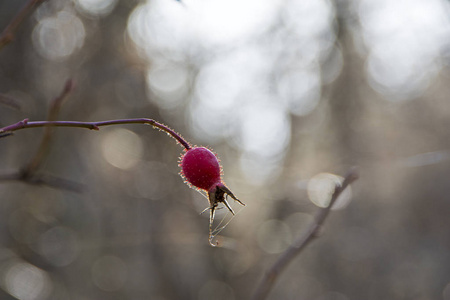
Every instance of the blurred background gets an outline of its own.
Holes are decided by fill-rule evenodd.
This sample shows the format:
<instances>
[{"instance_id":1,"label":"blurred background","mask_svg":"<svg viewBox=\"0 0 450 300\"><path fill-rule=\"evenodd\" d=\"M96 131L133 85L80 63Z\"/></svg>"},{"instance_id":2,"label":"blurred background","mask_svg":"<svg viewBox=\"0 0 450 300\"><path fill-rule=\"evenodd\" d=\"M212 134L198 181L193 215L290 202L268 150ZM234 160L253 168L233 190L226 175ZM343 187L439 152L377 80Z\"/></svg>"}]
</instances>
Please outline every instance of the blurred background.
<instances>
[{"instance_id":1,"label":"blurred background","mask_svg":"<svg viewBox=\"0 0 450 300\"><path fill-rule=\"evenodd\" d=\"M306 229L315 211L329 196L331 186L353 166L358 166L361 176L327 220L321 237L308 246L280 277L268 299L348 300L367 299L450 299L450 100L450 5L446 0L245 0L59 0L49 0L40 5L19 28L12 43L0 50L0 93L4 99L0 105L0 126L5 126L25 119L46 120L52 100L60 94L67 79L73 78L76 86L62 107L58 119L88 121L142 117L153 118L179 131L191 144L211 146L221 159L226 184L247 206L234 206L238 213L221 233L222 248L211 248L208 243L208 214L199 214L209 203L199 192L190 189L179 175L178 159L183 149L165 134L144 125L110 126L98 131L71 128L55 129L49 152L32 176L54 176L64 182L53 187L16 181L0 181L0 299L200 299L249 299L262 275L291 242ZM0 141L0 175L12 174L24 168L34 157L44 131L30 128ZM27 1L7 0L0 1L0 32Z\"/></svg>"}]
</instances>

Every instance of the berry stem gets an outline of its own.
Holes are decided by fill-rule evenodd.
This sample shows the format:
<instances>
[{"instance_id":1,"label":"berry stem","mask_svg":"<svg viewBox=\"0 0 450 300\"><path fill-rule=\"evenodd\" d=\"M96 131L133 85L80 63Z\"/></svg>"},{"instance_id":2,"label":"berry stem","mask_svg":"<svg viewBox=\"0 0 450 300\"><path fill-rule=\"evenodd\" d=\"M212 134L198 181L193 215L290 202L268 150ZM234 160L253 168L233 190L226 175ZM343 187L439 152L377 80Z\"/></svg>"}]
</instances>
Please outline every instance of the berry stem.
<instances>
[{"instance_id":1,"label":"berry stem","mask_svg":"<svg viewBox=\"0 0 450 300\"><path fill-rule=\"evenodd\" d=\"M67 121L28 121L28 118L14 124L4 127L0 129L0 137L11 135L11 132L23 129L41 127L69 127L84 128L92 130L98 130L103 126L126 124L144 124L151 125L167 133L177 140L183 147L187 150L191 149L191 145L182 137L172 129L152 119L142 118L138 118L134 119L122 119L93 122Z\"/></svg>"}]
</instances>

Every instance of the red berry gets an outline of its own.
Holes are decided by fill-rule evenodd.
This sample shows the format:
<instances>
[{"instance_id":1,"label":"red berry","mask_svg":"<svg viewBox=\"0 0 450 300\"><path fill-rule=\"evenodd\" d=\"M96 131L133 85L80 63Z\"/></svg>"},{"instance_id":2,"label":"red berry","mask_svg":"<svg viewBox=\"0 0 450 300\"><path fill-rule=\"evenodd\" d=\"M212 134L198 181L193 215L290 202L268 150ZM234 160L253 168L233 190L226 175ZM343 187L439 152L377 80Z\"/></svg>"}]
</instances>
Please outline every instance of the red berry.
<instances>
[{"instance_id":1,"label":"red berry","mask_svg":"<svg viewBox=\"0 0 450 300\"><path fill-rule=\"evenodd\" d=\"M215 154L205 147L196 147L190 149L182 156L181 161L182 174L185 178L187 182L198 188L203 189L208 191L213 185L221 182L221 168L218 160Z\"/></svg>"},{"instance_id":2,"label":"red berry","mask_svg":"<svg viewBox=\"0 0 450 300\"><path fill-rule=\"evenodd\" d=\"M214 219L215 211L219 204L222 203L234 214L234 212L226 200L226 194L242 205L246 205L235 197L233 193L225 186L221 179L221 172L222 170L217 156L210 150L204 147L195 147L193 148L188 148L181 158L180 166L182 170L181 173L188 183L196 187L207 191L210 204L210 232L209 241L212 246L217 246L217 244L213 244L212 226Z\"/></svg>"}]
</instances>

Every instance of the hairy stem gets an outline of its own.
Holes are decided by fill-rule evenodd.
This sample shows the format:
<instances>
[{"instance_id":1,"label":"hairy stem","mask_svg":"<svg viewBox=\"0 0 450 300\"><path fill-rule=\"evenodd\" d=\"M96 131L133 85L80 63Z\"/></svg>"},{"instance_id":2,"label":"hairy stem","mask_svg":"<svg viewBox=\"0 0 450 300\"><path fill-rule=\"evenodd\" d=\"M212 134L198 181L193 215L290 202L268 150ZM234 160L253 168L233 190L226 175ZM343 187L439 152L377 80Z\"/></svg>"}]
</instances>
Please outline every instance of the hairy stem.
<instances>
[{"instance_id":1,"label":"hairy stem","mask_svg":"<svg viewBox=\"0 0 450 300\"><path fill-rule=\"evenodd\" d=\"M94 122L66 121L28 121L28 119L24 120L8 126L4 127L0 129L0 137L10 135L14 131L31 128L44 127L68 127L83 128L93 130L99 130L103 126L117 125L126 124L144 124L151 125L167 133L174 138L187 150L191 149L191 145L182 137L172 129L163 124L151 119L143 118L138 118L136 119L121 119L104 121Z\"/></svg>"}]
</instances>

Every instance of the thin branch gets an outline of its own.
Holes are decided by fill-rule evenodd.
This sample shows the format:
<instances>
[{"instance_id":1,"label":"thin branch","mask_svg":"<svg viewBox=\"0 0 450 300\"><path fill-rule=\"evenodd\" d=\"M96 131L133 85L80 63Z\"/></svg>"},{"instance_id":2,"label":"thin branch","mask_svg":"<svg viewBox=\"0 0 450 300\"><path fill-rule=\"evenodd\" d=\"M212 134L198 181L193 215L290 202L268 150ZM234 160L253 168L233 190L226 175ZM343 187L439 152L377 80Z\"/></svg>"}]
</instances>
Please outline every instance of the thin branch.
<instances>
[{"instance_id":1,"label":"thin branch","mask_svg":"<svg viewBox=\"0 0 450 300\"><path fill-rule=\"evenodd\" d=\"M0 103L4 105L17 110L21 110L21 108L18 101L10 96L0 93Z\"/></svg>"},{"instance_id":2,"label":"thin branch","mask_svg":"<svg viewBox=\"0 0 450 300\"><path fill-rule=\"evenodd\" d=\"M151 119L141 118L137 119L124 119L95 122L61 121L40 121L30 122L26 119L0 129L0 138L12 135L14 131L31 128L43 127L47 129L53 127L68 127L83 128L93 130L98 130L103 126L127 124L144 124L151 125L156 128L165 132L174 138L188 151L191 147L188 142L172 129L162 124ZM45 149L51 136L49 131L47 131L42 141L40 149L35 157L27 167L20 172L9 174L0 175L0 181L23 181L32 184L44 185L71 190L77 192L81 190L81 185L77 183L57 177L49 175L37 175L33 173L39 165L47 150ZM68 81L60 95L54 101L49 114L50 119L56 117L57 112L63 100L71 90L73 85L71 81Z\"/></svg>"},{"instance_id":3,"label":"thin branch","mask_svg":"<svg viewBox=\"0 0 450 300\"><path fill-rule=\"evenodd\" d=\"M30 13L35 9L37 5L48 0L29 0L26 4L18 13L14 18L7 26L0 35L0 50L5 46L14 40L14 35L17 30L19 26Z\"/></svg>"},{"instance_id":4,"label":"thin branch","mask_svg":"<svg viewBox=\"0 0 450 300\"><path fill-rule=\"evenodd\" d=\"M9 181L18 181L30 184L37 185L42 185L47 186L58 189L62 189L70 191L80 193L83 189L83 185L79 183L52 175L48 174L33 174L33 176L29 176L23 171L13 173L5 174L0 174L0 182Z\"/></svg>"},{"instance_id":5,"label":"thin branch","mask_svg":"<svg viewBox=\"0 0 450 300\"><path fill-rule=\"evenodd\" d=\"M317 236L318 232L328 215L332 206L342 192L353 182L359 178L356 169L352 169L347 175L341 185L336 186L335 190L332 196L328 207L318 210L312 223L307 229L305 233L297 238L289 248L285 252L281 254L277 260L269 269L265 274L257 287L252 299L253 300L262 300L266 298L272 289L279 276L282 272L297 255Z\"/></svg>"},{"instance_id":6,"label":"thin branch","mask_svg":"<svg viewBox=\"0 0 450 300\"><path fill-rule=\"evenodd\" d=\"M37 151L30 161L17 175L12 177L17 177L16 180L20 180L30 184L45 185L55 188L59 188L76 192L81 192L82 185L78 183L51 175L37 174L36 173L42 163L48 155L51 141L53 134L53 127L45 127L45 131L41 139L41 141ZM62 105L62 104L74 87L74 82L70 79L66 81L63 89L59 95L51 101L47 119L49 121L55 121ZM7 178L7 174L2 176Z\"/></svg>"},{"instance_id":7,"label":"thin branch","mask_svg":"<svg viewBox=\"0 0 450 300\"><path fill-rule=\"evenodd\" d=\"M135 119L123 119L94 122L66 121L28 121L28 118L14 124L4 127L0 129L0 137L9 136L12 132L23 129L42 127L68 127L83 128L93 130L99 130L103 126L117 125L126 124L147 124L164 131L174 138L187 150L191 149L191 145L182 137L172 129L152 119L142 118Z\"/></svg>"},{"instance_id":8,"label":"thin branch","mask_svg":"<svg viewBox=\"0 0 450 300\"><path fill-rule=\"evenodd\" d=\"M48 153L53 131L51 127L46 127L38 149L36 153L31 160L23 170L29 177L37 170L44 160ZM49 111L47 119L49 121L55 121L59 112L63 102L67 97L69 93L73 90L74 86L73 80L69 79L66 82L64 87L59 96L52 100Z\"/></svg>"}]
</instances>

